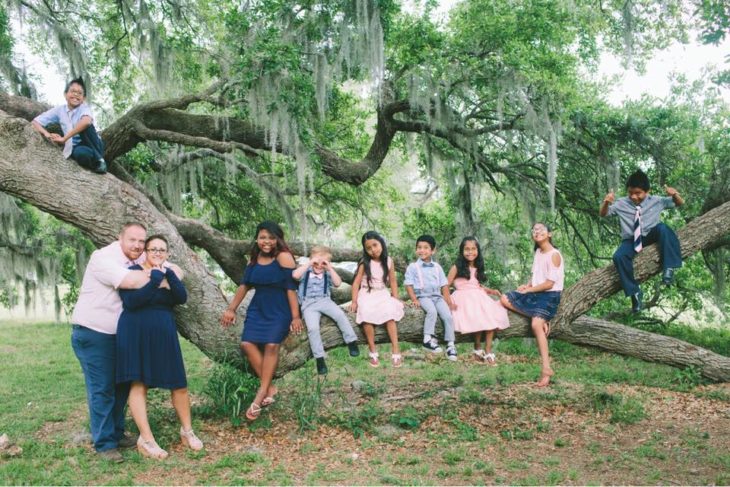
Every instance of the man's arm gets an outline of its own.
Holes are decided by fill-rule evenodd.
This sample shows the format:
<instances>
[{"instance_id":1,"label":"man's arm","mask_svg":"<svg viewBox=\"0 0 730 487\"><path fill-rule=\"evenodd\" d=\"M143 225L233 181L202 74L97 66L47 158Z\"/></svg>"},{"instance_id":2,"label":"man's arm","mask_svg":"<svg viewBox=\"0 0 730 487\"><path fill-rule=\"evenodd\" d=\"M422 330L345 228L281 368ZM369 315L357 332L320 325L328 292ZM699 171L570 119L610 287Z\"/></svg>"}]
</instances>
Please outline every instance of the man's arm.
<instances>
[{"instance_id":1,"label":"man's arm","mask_svg":"<svg viewBox=\"0 0 730 487\"><path fill-rule=\"evenodd\" d=\"M145 271L139 270L130 270L125 276L117 288L122 289L138 289L146 285L150 280L150 278Z\"/></svg>"}]
</instances>

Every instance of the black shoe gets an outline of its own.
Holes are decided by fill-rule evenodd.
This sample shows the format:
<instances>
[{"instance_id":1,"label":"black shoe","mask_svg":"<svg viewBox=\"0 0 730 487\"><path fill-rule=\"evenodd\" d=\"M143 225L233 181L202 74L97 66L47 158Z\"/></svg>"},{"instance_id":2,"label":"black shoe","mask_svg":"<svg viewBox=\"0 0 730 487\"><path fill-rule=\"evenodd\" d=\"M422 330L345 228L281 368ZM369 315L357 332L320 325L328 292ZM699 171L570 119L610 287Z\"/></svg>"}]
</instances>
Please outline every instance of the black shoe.
<instances>
[{"instance_id":1,"label":"black shoe","mask_svg":"<svg viewBox=\"0 0 730 487\"><path fill-rule=\"evenodd\" d=\"M352 357L358 357L360 354L358 343L356 341L347 344L349 351L349 355Z\"/></svg>"},{"instance_id":2,"label":"black shoe","mask_svg":"<svg viewBox=\"0 0 730 487\"><path fill-rule=\"evenodd\" d=\"M643 294L641 290L638 291L638 292L631 296L632 306L632 312L635 313L639 313L642 309L642 300Z\"/></svg>"},{"instance_id":3,"label":"black shoe","mask_svg":"<svg viewBox=\"0 0 730 487\"><path fill-rule=\"evenodd\" d=\"M115 463L120 463L124 462L124 458L119 451L115 448L110 449L98 452L97 453L98 456L108 461Z\"/></svg>"},{"instance_id":4,"label":"black shoe","mask_svg":"<svg viewBox=\"0 0 730 487\"><path fill-rule=\"evenodd\" d=\"M317 371L319 375L325 375L328 373L328 369L326 365L325 360L323 357L319 357L321 358L316 358L316 363Z\"/></svg>"},{"instance_id":5,"label":"black shoe","mask_svg":"<svg viewBox=\"0 0 730 487\"><path fill-rule=\"evenodd\" d=\"M662 284L666 286L670 286L673 282L674 278L674 269L672 268L669 268L665 269L662 275Z\"/></svg>"},{"instance_id":6,"label":"black shoe","mask_svg":"<svg viewBox=\"0 0 730 487\"><path fill-rule=\"evenodd\" d=\"M97 166L94 170L95 173L101 174L105 174L107 171L107 165L106 161L102 158L103 159L99 159Z\"/></svg>"},{"instance_id":7,"label":"black shoe","mask_svg":"<svg viewBox=\"0 0 730 487\"><path fill-rule=\"evenodd\" d=\"M131 436L125 433L122 437L118 442L118 448L125 449L129 448L136 447L138 438L138 436Z\"/></svg>"}]
</instances>

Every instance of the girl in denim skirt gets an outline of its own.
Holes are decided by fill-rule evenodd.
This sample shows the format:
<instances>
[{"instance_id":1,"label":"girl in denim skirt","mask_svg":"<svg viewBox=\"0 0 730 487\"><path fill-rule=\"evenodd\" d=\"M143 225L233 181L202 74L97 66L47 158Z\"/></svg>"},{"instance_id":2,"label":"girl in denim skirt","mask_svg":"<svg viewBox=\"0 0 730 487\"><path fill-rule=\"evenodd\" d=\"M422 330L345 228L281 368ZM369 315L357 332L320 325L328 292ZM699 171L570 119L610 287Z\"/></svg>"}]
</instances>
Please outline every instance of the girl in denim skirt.
<instances>
[{"instance_id":1,"label":"girl in denim skirt","mask_svg":"<svg viewBox=\"0 0 730 487\"><path fill-rule=\"evenodd\" d=\"M554 373L550 365L547 337L550 331L549 321L555 316L560 302L560 298L564 283L564 263L561 254L551 243L552 232L546 224L540 223L535 223L532 228L532 238L535 243L535 251L530 282L502 296L501 301L505 307L523 315L531 317L531 324L541 358L542 365L541 376L536 385L541 388L549 385L551 377Z\"/></svg>"}]
</instances>

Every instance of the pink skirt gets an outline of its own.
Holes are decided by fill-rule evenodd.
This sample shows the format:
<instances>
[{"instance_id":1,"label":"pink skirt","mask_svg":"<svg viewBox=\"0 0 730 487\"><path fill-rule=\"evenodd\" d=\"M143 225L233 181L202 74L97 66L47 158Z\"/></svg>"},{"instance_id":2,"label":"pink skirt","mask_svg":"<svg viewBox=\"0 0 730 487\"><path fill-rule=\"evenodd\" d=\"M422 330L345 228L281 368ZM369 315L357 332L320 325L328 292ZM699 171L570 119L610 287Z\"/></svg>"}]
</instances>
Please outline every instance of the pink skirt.
<instances>
[{"instance_id":1,"label":"pink skirt","mask_svg":"<svg viewBox=\"0 0 730 487\"><path fill-rule=\"evenodd\" d=\"M376 325L383 324L391 320L400 321L404 315L404 310L402 302L392 297L389 289L383 288L384 289L372 290L369 292L365 289L361 289L358 294L357 301L358 306L356 316L356 324L367 323Z\"/></svg>"},{"instance_id":2,"label":"pink skirt","mask_svg":"<svg viewBox=\"0 0 730 487\"><path fill-rule=\"evenodd\" d=\"M499 330L508 328L510 326L507 311L500 302L493 299L481 289L466 289L455 291L452 295L452 299L458 308L452 312L455 331L465 334L488 330Z\"/></svg>"}]
</instances>

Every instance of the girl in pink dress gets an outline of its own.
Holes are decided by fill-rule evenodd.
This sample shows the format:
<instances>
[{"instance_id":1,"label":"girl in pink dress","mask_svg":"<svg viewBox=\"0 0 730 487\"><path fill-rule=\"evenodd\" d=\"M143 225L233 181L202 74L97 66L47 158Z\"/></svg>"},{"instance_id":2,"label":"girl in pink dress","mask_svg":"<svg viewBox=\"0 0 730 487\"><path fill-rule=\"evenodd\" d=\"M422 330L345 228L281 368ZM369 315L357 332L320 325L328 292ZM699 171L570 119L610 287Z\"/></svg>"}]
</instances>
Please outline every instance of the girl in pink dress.
<instances>
[{"instance_id":1,"label":"girl in pink dress","mask_svg":"<svg viewBox=\"0 0 730 487\"><path fill-rule=\"evenodd\" d=\"M399 348L396 324L404 315L403 305L398 296L398 289L393 261L388 257L386 244L382 236L372 230L364 234L362 238L363 255L359 263L352 287L352 296L351 311L356 313L356 323L361 324L368 343L369 351L369 364L373 367L379 367L379 357L375 344L375 334L374 325L385 324L392 348L391 358L394 367L399 367L403 364Z\"/></svg>"},{"instance_id":2,"label":"girl in pink dress","mask_svg":"<svg viewBox=\"0 0 730 487\"><path fill-rule=\"evenodd\" d=\"M461 243L456 263L451 268L447 277L449 285L453 284L456 290L452 295L452 300L456 307L452 312L455 331L466 334L470 333L474 334L474 356L481 363L496 365L496 358L492 350L492 343L495 331L505 329L510 326L506 309L499 302L492 299L490 295L500 296L500 292L481 285L486 279L484 268L484 263L479 244L475 237L464 237ZM481 337L486 332L485 350L481 350Z\"/></svg>"}]
</instances>

